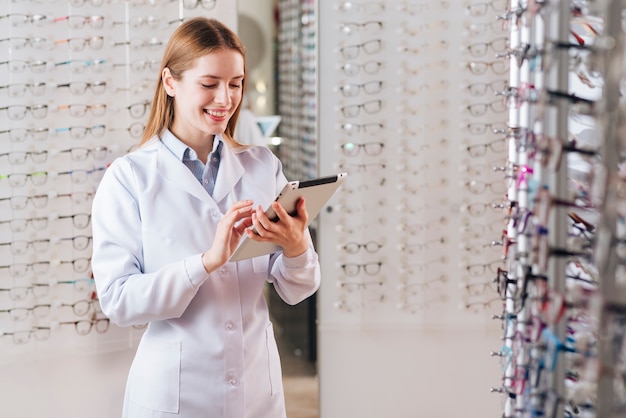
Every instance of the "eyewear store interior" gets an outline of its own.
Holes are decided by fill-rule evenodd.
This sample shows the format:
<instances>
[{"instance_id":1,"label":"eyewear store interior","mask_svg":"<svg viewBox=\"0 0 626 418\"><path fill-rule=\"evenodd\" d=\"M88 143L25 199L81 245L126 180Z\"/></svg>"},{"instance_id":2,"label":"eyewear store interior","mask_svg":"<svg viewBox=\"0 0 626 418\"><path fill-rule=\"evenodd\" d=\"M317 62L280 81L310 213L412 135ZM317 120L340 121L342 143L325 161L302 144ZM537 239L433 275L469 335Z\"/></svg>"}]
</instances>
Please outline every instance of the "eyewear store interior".
<instances>
[{"instance_id":1,"label":"eyewear store interior","mask_svg":"<svg viewBox=\"0 0 626 418\"><path fill-rule=\"evenodd\" d=\"M313 226L324 282L316 296L296 307L285 307L268 293L278 328L304 330L319 384L319 415L324 418L351 417L491 417L559 416L576 417L617 417L626 414L624 354L625 319L622 143L623 4L616 1L483 1L330 1L130 0L18 0L2 3L1 75L0 186L0 414L9 417L108 418L119 415L127 372L142 329L116 327L100 314L90 275L90 202L106 164L136 146L143 127L164 42L180 20L200 14L217 17L240 33L249 50L248 100L256 115L281 115L275 148L290 179L303 179L340 172L350 173L347 180Z\"/></svg>"}]
</instances>

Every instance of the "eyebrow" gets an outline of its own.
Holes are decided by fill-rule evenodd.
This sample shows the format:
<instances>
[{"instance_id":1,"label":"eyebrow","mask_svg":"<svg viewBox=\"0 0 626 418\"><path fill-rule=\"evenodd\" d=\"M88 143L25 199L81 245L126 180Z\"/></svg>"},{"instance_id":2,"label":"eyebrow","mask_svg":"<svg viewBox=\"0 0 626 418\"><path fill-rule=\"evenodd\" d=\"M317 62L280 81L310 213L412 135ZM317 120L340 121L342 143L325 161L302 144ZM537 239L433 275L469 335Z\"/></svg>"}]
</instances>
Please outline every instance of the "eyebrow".
<instances>
[{"instance_id":1,"label":"eyebrow","mask_svg":"<svg viewBox=\"0 0 626 418\"><path fill-rule=\"evenodd\" d=\"M222 77L217 76L213 75L207 74L206 75L202 75L197 78L206 78L219 79L217 80L224 78ZM243 79L244 77L244 75L240 75L238 76L231 78L233 79Z\"/></svg>"}]
</instances>

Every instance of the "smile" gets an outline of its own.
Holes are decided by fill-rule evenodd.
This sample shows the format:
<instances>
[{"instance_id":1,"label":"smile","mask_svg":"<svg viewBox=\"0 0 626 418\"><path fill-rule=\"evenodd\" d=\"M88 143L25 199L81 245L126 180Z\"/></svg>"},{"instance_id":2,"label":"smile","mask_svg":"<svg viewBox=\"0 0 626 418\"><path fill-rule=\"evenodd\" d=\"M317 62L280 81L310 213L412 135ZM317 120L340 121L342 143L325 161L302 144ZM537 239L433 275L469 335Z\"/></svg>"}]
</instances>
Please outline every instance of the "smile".
<instances>
[{"instance_id":1,"label":"smile","mask_svg":"<svg viewBox=\"0 0 626 418\"><path fill-rule=\"evenodd\" d=\"M219 111L205 110L205 113L209 114L211 116L215 117L222 118L228 115L228 112L224 111Z\"/></svg>"}]
</instances>

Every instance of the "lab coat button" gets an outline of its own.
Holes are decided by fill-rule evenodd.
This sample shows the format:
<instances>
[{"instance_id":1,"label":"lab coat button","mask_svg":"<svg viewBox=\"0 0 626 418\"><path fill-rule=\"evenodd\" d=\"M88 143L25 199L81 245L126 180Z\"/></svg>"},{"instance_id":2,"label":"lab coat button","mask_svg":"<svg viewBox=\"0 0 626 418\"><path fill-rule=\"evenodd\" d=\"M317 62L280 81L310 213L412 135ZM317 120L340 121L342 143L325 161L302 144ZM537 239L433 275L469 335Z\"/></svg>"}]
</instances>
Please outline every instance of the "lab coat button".
<instances>
[{"instance_id":1,"label":"lab coat button","mask_svg":"<svg viewBox=\"0 0 626 418\"><path fill-rule=\"evenodd\" d=\"M231 321L227 321L225 325L226 329L229 330L233 330L234 328L234 323Z\"/></svg>"},{"instance_id":2,"label":"lab coat button","mask_svg":"<svg viewBox=\"0 0 626 418\"><path fill-rule=\"evenodd\" d=\"M219 212L217 211L213 211L211 215L215 218L217 218L221 216Z\"/></svg>"},{"instance_id":3,"label":"lab coat button","mask_svg":"<svg viewBox=\"0 0 626 418\"><path fill-rule=\"evenodd\" d=\"M239 385L239 381L237 379L231 378L233 379L230 379L228 383L229 383L230 386L235 387Z\"/></svg>"}]
</instances>

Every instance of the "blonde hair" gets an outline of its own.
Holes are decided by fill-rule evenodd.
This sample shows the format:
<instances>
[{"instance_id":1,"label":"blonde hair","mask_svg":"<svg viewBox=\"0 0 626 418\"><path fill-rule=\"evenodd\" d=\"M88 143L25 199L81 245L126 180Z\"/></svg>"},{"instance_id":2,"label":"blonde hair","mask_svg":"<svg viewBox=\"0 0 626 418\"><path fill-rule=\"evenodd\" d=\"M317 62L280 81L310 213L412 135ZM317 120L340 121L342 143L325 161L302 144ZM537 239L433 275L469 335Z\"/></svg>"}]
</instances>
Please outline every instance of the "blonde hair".
<instances>
[{"instance_id":1,"label":"blonde hair","mask_svg":"<svg viewBox=\"0 0 626 418\"><path fill-rule=\"evenodd\" d=\"M196 17L185 21L174 31L165 49L160 67L159 76L153 99L148 121L139 145L143 145L155 136L161 136L166 129L170 128L174 118L174 98L167 95L161 77L164 68L168 68L173 78L179 81L185 71L192 68L200 57L212 52L220 50L232 50L240 53L245 60L246 55L244 45L236 34L222 23L215 19ZM241 100L229 122L223 135L224 140L230 145L236 147L241 145L234 138L234 131L243 101ZM244 80L242 80L242 90L243 92L246 72L244 67Z\"/></svg>"}]
</instances>

